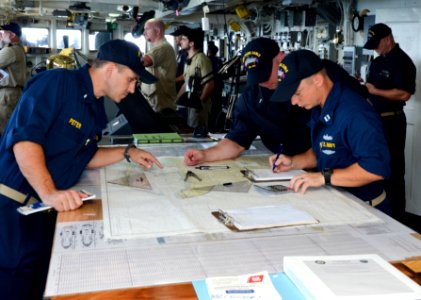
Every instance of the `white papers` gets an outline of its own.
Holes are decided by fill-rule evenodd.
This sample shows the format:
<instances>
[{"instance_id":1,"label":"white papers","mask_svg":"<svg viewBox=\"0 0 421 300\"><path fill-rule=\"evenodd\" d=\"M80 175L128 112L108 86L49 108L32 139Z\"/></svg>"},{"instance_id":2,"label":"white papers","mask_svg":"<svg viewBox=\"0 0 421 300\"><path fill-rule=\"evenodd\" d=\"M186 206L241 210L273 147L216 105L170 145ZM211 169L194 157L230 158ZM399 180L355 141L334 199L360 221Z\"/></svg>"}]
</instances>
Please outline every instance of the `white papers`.
<instances>
[{"instance_id":1,"label":"white papers","mask_svg":"<svg viewBox=\"0 0 421 300\"><path fill-rule=\"evenodd\" d=\"M421 299L421 287L414 282L379 256L374 254L365 254L360 255L330 256L314 256L304 257L284 256L284 271L307 299L322 300L388 300Z\"/></svg>"},{"instance_id":2,"label":"white papers","mask_svg":"<svg viewBox=\"0 0 421 300\"><path fill-rule=\"evenodd\" d=\"M10 75L5 71L2 69L0 69L0 82L2 81Z\"/></svg>"},{"instance_id":3,"label":"white papers","mask_svg":"<svg viewBox=\"0 0 421 300\"><path fill-rule=\"evenodd\" d=\"M217 299L224 300L265 300L269 299L274 300L282 300L282 298L276 290L269 276L268 272L258 272L260 273L237 276L219 277L207 278L206 282L211 300Z\"/></svg>"},{"instance_id":4,"label":"white papers","mask_svg":"<svg viewBox=\"0 0 421 300\"><path fill-rule=\"evenodd\" d=\"M219 210L220 219L227 225L233 226L239 230L249 230L254 229L275 227L318 223L318 221L305 211L297 209L288 204L276 206L252 207L237 209Z\"/></svg>"},{"instance_id":5,"label":"white papers","mask_svg":"<svg viewBox=\"0 0 421 300\"><path fill-rule=\"evenodd\" d=\"M268 168L266 169L258 169L248 170L245 172L245 176L246 176L251 180L256 182L269 181L289 180L293 177L297 175L305 173L305 171L301 170L293 170L285 172L275 173L270 169Z\"/></svg>"},{"instance_id":6,"label":"white papers","mask_svg":"<svg viewBox=\"0 0 421 300\"><path fill-rule=\"evenodd\" d=\"M39 201L29 205L18 207L17 210L20 214L25 215L29 215L35 213L44 211L52 209L53 207L44 203L44 202ZM83 201L91 200L97 198L96 195L85 191L80 191L82 192L88 195L88 196L81 199Z\"/></svg>"}]
</instances>

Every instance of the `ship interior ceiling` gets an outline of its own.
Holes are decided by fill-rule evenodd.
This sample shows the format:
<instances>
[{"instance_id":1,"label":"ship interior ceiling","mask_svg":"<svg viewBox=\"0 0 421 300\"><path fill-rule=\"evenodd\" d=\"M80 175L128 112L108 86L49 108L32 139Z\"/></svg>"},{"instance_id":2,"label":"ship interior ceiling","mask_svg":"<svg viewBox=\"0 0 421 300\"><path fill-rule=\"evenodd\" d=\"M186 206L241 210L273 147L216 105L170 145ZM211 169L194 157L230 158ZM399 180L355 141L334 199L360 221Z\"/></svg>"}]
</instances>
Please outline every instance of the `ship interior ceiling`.
<instances>
[{"instance_id":1,"label":"ship interior ceiling","mask_svg":"<svg viewBox=\"0 0 421 300\"><path fill-rule=\"evenodd\" d=\"M25 17L29 19L34 18L39 19L55 17L59 19L69 14L81 15L93 23L114 18L120 21L133 20L133 12L138 10L137 19L141 18L142 14L152 11L170 25L176 26L181 24L194 25L206 14L212 24L220 25L230 20L242 23L264 23L275 18L281 19L282 12L292 11L292 13L305 10L318 15L334 25L339 25L342 16L341 7L341 1L335 0L326 1L316 0L277 0L273 1L259 0L144 0L92 0L80 2L65 0L3 0L0 4L1 9L0 16L0 23L4 23L12 17L24 19Z\"/></svg>"},{"instance_id":2,"label":"ship interior ceiling","mask_svg":"<svg viewBox=\"0 0 421 300\"><path fill-rule=\"evenodd\" d=\"M337 36L342 36L342 28L348 26L344 21L355 7L355 0L253 0L94 0L82 1L60 0L1 0L0 5L0 25L15 19L25 27L42 27L52 29L67 28L86 29L85 33L106 31L112 32L113 38L122 38L123 34L131 31L134 38L142 36L144 22L151 17L161 18L168 26L167 32L173 31L177 26L202 27L206 33L206 40L215 40L220 50L219 55L225 62L235 58L250 39L261 36L276 39L283 50L290 51L302 48L307 48L319 53L322 58L328 58L342 63L335 40L340 40ZM52 53L59 49L59 41L50 39L49 46ZM87 56L91 56L90 48L84 47L80 51ZM352 43L350 34L341 39ZM143 52L148 50L139 46ZM203 24L205 18L208 26Z\"/></svg>"}]
</instances>

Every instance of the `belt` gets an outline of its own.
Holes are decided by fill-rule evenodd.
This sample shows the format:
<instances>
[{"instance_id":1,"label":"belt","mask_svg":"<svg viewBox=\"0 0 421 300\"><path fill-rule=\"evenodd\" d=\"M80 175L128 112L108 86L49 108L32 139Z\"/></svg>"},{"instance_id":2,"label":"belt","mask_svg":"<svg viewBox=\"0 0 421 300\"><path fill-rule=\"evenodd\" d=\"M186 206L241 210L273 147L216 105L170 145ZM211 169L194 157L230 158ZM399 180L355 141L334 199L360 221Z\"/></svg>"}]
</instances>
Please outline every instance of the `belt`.
<instances>
[{"instance_id":1,"label":"belt","mask_svg":"<svg viewBox=\"0 0 421 300\"><path fill-rule=\"evenodd\" d=\"M403 110L399 110L401 111L396 111L384 112L380 113L381 117L383 117L394 116L399 115L404 113Z\"/></svg>"},{"instance_id":2,"label":"belt","mask_svg":"<svg viewBox=\"0 0 421 300\"><path fill-rule=\"evenodd\" d=\"M39 202L39 200L33 197L31 197L22 193L3 184L0 184L0 194L9 198L23 205L24 204L32 204L36 202Z\"/></svg>"},{"instance_id":3,"label":"belt","mask_svg":"<svg viewBox=\"0 0 421 300\"><path fill-rule=\"evenodd\" d=\"M377 197L369 201L368 201L372 207L375 207L381 203L386 199L386 193L383 189L383 192Z\"/></svg>"},{"instance_id":4,"label":"belt","mask_svg":"<svg viewBox=\"0 0 421 300\"><path fill-rule=\"evenodd\" d=\"M14 89L12 88L22 89L22 87L20 86L14 86L16 87L10 86L0 86L0 89L5 88Z\"/></svg>"}]
</instances>

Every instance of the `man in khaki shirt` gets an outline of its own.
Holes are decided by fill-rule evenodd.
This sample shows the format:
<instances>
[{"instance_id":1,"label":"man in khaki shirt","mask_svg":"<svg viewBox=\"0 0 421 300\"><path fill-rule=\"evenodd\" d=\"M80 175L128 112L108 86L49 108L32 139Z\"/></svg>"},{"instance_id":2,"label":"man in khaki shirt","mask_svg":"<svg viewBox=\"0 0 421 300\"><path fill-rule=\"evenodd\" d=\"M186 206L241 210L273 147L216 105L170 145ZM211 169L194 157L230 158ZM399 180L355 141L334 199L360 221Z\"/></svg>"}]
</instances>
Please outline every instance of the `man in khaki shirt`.
<instances>
[{"instance_id":1,"label":"man in khaki shirt","mask_svg":"<svg viewBox=\"0 0 421 300\"><path fill-rule=\"evenodd\" d=\"M204 36L204 32L199 28L194 29L189 29L182 33L181 38L181 48L186 50L188 54L184 71L185 82L178 93L178 97L180 100L184 93L197 93L198 99L195 100L201 103L199 103L198 107L188 107L187 125L194 129L193 136L196 137L206 137L208 133L208 120L211 107L211 96L214 88L214 84L212 68L212 64L209 58L202 52ZM194 91L196 88L193 83L196 76L199 81L199 91Z\"/></svg>"},{"instance_id":2,"label":"man in khaki shirt","mask_svg":"<svg viewBox=\"0 0 421 300\"><path fill-rule=\"evenodd\" d=\"M26 57L23 47L20 42L21 30L20 26L13 22L0 27L0 67L9 75L0 81L0 135L1 135L20 97L22 89L26 82Z\"/></svg>"},{"instance_id":3,"label":"man in khaki shirt","mask_svg":"<svg viewBox=\"0 0 421 300\"><path fill-rule=\"evenodd\" d=\"M143 96L147 99L149 103L155 112L159 112L164 114L173 112L176 108L175 102L176 100L176 89L175 85L176 71L176 58L174 49L166 40L164 36L164 24L162 20L158 19L150 19L145 23L144 30L144 35L147 41L152 44L152 49L145 54L142 59L143 64L149 72L159 79L155 84L146 84L142 83L141 88Z\"/></svg>"}]
</instances>

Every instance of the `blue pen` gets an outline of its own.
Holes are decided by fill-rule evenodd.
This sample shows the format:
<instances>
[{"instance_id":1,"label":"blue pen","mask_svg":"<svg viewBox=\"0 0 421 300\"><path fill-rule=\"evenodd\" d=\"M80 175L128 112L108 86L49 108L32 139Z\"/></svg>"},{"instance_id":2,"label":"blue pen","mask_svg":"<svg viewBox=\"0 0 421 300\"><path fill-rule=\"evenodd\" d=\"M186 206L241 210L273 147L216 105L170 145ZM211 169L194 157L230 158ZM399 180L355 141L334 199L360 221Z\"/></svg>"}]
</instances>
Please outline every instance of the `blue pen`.
<instances>
[{"instance_id":1,"label":"blue pen","mask_svg":"<svg viewBox=\"0 0 421 300\"><path fill-rule=\"evenodd\" d=\"M283 144L281 143L278 150L276 157L273 163L272 170L274 171L276 167L276 162L281 154L283 154Z\"/></svg>"}]
</instances>

